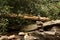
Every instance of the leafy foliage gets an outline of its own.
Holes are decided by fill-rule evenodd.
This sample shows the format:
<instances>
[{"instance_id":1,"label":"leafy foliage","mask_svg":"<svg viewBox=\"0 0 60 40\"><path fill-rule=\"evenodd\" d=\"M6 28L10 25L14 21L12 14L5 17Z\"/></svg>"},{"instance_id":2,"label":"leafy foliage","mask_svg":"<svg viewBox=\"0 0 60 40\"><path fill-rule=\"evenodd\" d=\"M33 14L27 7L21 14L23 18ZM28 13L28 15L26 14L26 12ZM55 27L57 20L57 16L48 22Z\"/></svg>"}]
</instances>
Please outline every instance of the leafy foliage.
<instances>
[{"instance_id":1,"label":"leafy foliage","mask_svg":"<svg viewBox=\"0 0 60 40\"><path fill-rule=\"evenodd\" d=\"M0 33L3 33L8 30L6 28L8 24L8 20L3 18L0 18Z\"/></svg>"},{"instance_id":2,"label":"leafy foliage","mask_svg":"<svg viewBox=\"0 0 60 40\"><path fill-rule=\"evenodd\" d=\"M38 15L51 18L52 19L60 19L60 1L58 1L52 0L54 1L50 0L0 0L0 16L2 14L13 13L20 14L18 13L23 14L30 14L38 16L36 15ZM8 22L8 25L13 24L11 25L16 24L21 26L26 23L29 24L33 21L29 20L21 19L23 20L19 19L14 19L10 18L12 19L8 19L6 18L5 20L5 18L1 19L0 17L1 21L0 19L1 22L0 25L2 28L0 29L4 30L3 29L5 30L6 29L7 25ZM8 21L10 22L4 21L7 19ZM30 22L29 23L29 21L30 21ZM3 26L2 27L2 25L3 25ZM4 28L5 28L5 29L4 29Z\"/></svg>"}]
</instances>

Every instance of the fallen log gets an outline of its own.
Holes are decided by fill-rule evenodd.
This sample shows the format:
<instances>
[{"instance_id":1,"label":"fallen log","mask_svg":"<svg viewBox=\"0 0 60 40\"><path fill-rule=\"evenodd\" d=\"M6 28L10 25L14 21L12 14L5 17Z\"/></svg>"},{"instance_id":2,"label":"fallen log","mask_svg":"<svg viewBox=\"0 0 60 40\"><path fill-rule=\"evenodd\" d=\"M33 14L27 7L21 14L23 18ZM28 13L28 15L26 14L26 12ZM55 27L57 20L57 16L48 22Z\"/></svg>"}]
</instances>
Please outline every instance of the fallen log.
<instances>
[{"instance_id":1,"label":"fallen log","mask_svg":"<svg viewBox=\"0 0 60 40\"><path fill-rule=\"evenodd\" d=\"M50 19L46 17L40 17L31 15L27 14L29 15L24 14L26 15L18 14L11 13L7 14L1 14L0 17L11 18L20 18L32 20L37 20L35 21L39 20L44 21L49 21Z\"/></svg>"}]
</instances>

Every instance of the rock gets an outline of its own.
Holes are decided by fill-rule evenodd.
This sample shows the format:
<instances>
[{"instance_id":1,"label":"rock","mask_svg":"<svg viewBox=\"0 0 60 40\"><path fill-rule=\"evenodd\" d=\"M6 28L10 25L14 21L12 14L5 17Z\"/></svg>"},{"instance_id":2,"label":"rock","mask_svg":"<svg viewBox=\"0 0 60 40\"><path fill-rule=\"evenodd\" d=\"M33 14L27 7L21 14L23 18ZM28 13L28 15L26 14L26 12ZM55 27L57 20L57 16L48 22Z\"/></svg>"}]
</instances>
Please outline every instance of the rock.
<instances>
[{"instance_id":1,"label":"rock","mask_svg":"<svg viewBox=\"0 0 60 40\"><path fill-rule=\"evenodd\" d=\"M8 36L1 36L0 40L8 40Z\"/></svg>"},{"instance_id":2,"label":"rock","mask_svg":"<svg viewBox=\"0 0 60 40\"><path fill-rule=\"evenodd\" d=\"M24 36L18 36L16 40L24 40Z\"/></svg>"},{"instance_id":3,"label":"rock","mask_svg":"<svg viewBox=\"0 0 60 40\"><path fill-rule=\"evenodd\" d=\"M29 38L30 38L28 34L26 33L24 37L25 40L29 40Z\"/></svg>"},{"instance_id":4,"label":"rock","mask_svg":"<svg viewBox=\"0 0 60 40\"><path fill-rule=\"evenodd\" d=\"M26 33L24 37L24 40L36 40L39 39L35 37L30 34Z\"/></svg>"},{"instance_id":5,"label":"rock","mask_svg":"<svg viewBox=\"0 0 60 40\"><path fill-rule=\"evenodd\" d=\"M50 31L46 31L43 33L50 35L55 35L55 32Z\"/></svg>"},{"instance_id":6,"label":"rock","mask_svg":"<svg viewBox=\"0 0 60 40\"><path fill-rule=\"evenodd\" d=\"M20 32L18 33L19 37L19 38L16 39L18 40L24 40L24 37L26 33L22 32Z\"/></svg>"},{"instance_id":7,"label":"rock","mask_svg":"<svg viewBox=\"0 0 60 40\"><path fill-rule=\"evenodd\" d=\"M18 35L19 35L22 36L20 35L24 36L26 34L23 32L19 32Z\"/></svg>"},{"instance_id":8,"label":"rock","mask_svg":"<svg viewBox=\"0 0 60 40\"><path fill-rule=\"evenodd\" d=\"M29 36L30 38L28 39L32 40L36 40L40 38L38 38L33 36Z\"/></svg>"},{"instance_id":9,"label":"rock","mask_svg":"<svg viewBox=\"0 0 60 40\"><path fill-rule=\"evenodd\" d=\"M25 26L22 28L20 29L23 31L29 31L37 29L37 25L35 24L31 24L26 26Z\"/></svg>"},{"instance_id":10,"label":"rock","mask_svg":"<svg viewBox=\"0 0 60 40\"><path fill-rule=\"evenodd\" d=\"M7 38L10 39L15 39L17 37L15 35L11 35Z\"/></svg>"}]
</instances>

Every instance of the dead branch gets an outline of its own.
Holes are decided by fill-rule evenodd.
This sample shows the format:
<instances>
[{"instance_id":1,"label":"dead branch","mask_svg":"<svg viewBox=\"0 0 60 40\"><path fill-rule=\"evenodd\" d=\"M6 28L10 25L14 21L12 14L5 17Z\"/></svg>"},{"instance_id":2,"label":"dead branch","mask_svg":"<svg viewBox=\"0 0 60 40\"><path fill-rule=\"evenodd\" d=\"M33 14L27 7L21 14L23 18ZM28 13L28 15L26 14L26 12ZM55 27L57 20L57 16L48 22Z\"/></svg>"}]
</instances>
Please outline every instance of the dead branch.
<instances>
[{"instance_id":1,"label":"dead branch","mask_svg":"<svg viewBox=\"0 0 60 40\"><path fill-rule=\"evenodd\" d=\"M7 14L4 14L0 15L0 17L12 18L20 18L32 20L35 20L38 21L36 20L47 21L51 19L44 17L40 17L40 18L36 16L30 15L24 15L18 14L11 13Z\"/></svg>"}]
</instances>

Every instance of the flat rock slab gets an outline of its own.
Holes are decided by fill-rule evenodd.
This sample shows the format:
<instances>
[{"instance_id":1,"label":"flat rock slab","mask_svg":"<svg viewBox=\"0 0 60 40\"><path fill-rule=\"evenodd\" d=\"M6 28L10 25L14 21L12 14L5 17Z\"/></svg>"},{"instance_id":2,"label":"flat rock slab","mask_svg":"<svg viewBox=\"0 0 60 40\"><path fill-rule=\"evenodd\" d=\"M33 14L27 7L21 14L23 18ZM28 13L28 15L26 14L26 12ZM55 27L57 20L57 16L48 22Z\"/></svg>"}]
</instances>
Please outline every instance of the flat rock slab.
<instances>
[{"instance_id":1,"label":"flat rock slab","mask_svg":"<svg viewBox=\"0 0 60 40\"><path fill-rule=\"evenodd\" d=\"M36 24L33 24L26 26L21 29L23 31L28 31L37 29L37 25Z\"/></svg>"},{"instance_id":2,"label":"flat rock slab","mask_svg":"<svg viewBox=\"0 0 60 40\"><path fill-rule=\"evenodd\" d=\"M51 25L54 25L54 26L58 24L58 25L60 25L60 20L52 20L52 21L48 21L48 22L43 23L43 27L47 27L47 26L50 27ZM24 26L24 27L22 27L22 29L23 31L31 31L31 30L34 30L37 29L38 27L37 27L37 24L31 24L32 25ZM53 27L53 26L52 27Z\"/></svg>"}]
</instances>

